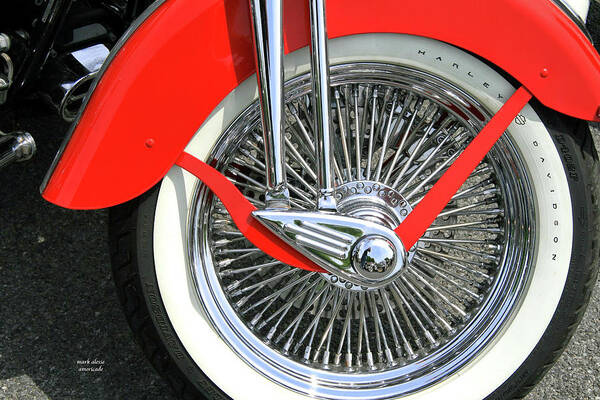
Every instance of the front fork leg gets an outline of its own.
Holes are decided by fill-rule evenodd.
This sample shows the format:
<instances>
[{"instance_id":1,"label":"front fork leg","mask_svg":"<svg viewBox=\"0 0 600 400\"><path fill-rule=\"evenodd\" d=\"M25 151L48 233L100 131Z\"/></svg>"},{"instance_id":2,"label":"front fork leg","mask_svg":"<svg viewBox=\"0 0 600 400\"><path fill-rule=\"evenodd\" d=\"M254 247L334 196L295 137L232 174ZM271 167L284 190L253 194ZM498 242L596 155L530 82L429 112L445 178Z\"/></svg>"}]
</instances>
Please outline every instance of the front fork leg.
<instances>
[{"instance_id":1,"label":"front fork leg","mask_svg":"<svg viewBox=\"0 0 600 400\"><path fill-rule=\"evenodd\" d=\"M256 54L257 78L262 116L263 135L265 152L266 180L266 208L273 209L288 209L290 205L289 194L286 181L285 158L284 125L284 109L283 86L284 81L283 60L282 7L282 0L250 0Z\"/></svg>"},{"instance_id":2,"label":"front fork leg","mask_svg":"<svg viewBox=\"0 0 600 400\"><path fill-rule=\"evenodd\" d=\"M250 0L256 55L257 77L262 116L263 133L265 150L266 180L266 208L285 209L289 208L290 204L285 171L284 112L284 91L282 13L282 0ZM330 132L330 107L329 74L325 6L325 0L310 0L311 38L311 57L314 119L319 192L317 205L319 210L336 211L336 203L334 195L334 180L332 168L332 138Z\"/></svg>"},{"instance_id":3,"label":"front fork leg","mask_svg":"<svg viewBox=\"0 0 600 400\"><path fill-rule=\"evenodd\" d=\"M314 127L315 126L317 171L319 190L319 196L317 205L319 210L336 211L336 201L334 195L334 179L332 167L332 160L333 154L330 117L330 107L331 103L329 85L330 85L329 74L327 39L325 5L325 0L310 0L311 49L311 57Z\"/></svg>"}]
</instances>

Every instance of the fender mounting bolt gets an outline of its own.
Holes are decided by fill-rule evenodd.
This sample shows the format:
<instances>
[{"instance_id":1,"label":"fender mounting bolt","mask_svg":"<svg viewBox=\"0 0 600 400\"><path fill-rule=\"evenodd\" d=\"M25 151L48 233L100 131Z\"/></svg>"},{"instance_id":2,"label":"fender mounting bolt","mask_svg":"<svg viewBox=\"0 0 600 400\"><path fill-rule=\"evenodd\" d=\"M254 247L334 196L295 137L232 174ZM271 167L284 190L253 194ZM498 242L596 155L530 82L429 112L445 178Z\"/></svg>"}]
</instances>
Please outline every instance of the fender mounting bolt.
<instances>
[{"instance_id":1,"label":"fender mounting bolt","mask_svg":"<svg viewBox=\"0 0 600 400\"><path fill-rule=\"evenodd\" d=\"M148 148L152 148L154 146L155 142L156 141L152 138L148 138L145 142L145 146Z\"/></svg>"}]
</instances>

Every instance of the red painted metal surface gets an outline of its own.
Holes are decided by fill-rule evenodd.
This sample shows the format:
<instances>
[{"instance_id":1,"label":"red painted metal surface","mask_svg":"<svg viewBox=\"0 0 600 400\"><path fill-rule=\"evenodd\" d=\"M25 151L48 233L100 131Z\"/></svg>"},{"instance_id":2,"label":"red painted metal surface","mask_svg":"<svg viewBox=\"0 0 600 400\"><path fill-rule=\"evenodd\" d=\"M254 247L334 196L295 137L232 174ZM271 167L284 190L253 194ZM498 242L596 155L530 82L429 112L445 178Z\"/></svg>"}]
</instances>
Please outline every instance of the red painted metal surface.
<instances>
[{"instance_id":1,"label":"red painted metal surface","mask_svg":"<svg viewBox=\"0 0 600 400\"><path fill-rule=\"evenodd\" d=\"M295 267L311 271L324 272L324 270L275 235L251 215L256 209L236 187L227 178L212 167L193 156L184 152L178 160L176 164L194 175L204 183L221 201L226 208L240 232L253 244L267 254L284 263Z\"/></svg>"},{"instance_id":2,"label":"red painted metal surface","mask_svg":"<svg viewBox=\"0 0 600 400\"><path fill-rule=\"evenodd\" d=\"M138 196L159 181L176 161L191 138L208 115L229 92L253 73L254 63L247 0L167 0L138 30L121 49L101 79L64 153L43 193L47 200L68 208L88 209L112 206ZM518 80L545 105L579 118L594 120L600 101L600 58L583 34L550 0L500 0L492 1L470 0L432 0L428 2L377 0L328 0L328 32L330 37L377 32L407 33L442 40L476 53L502 68ZM284 31L287 52L308 45L308 10L304 1L291 0L284 3Z\"/></svg>"},{"instance_id":3,"label":"red painted metal surface","mask_svg":"<svg viewBox=\"0 0 600 400\"><path fill-rule=\"evenodd\" d=\"M395 230L406 249L411 248L426 231L473 171L502 135L506 129L532 97L526 88L522 87L517 90L471 142L427 193L406 218Z\"/></svg>"}]
</instances>

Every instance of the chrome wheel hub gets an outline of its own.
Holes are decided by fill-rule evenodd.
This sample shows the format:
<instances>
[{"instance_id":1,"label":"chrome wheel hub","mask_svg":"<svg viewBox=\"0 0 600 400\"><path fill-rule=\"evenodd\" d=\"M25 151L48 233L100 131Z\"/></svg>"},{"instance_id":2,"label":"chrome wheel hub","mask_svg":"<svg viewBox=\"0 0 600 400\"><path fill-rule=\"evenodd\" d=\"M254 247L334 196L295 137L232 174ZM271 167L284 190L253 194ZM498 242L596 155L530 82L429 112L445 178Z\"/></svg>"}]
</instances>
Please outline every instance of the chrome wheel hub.
<instances>
[{"instance_id":1,"label":"chrome wheel hub","mask_svg":"<svg viewBox=\"0 0 600 400\"><path fill-rule=\"evenodd\" d=\"M382 287L398 277L408 260L406 250L393 229L400 223L411 210L410 206L397 191L381 183L358 181L339 186L334 195L339 202L337 212L303 211L271 209L253 211L253 216L276 235L334 276L348 289L353 285L368 288Z\"/></svg>"},{"instance_id":2,"label":"chrome wheel hub","mask_svg":"<svg viewBox=\"0 0 600 400\"><path fill-rule=\"evenodd\" d=\"M404 265L405 259L403 245L399 238L393 230L368 220L339 214L317 211L269 210L255 210L252 215L280 238L330 273L357 285L373 288L384 286L397 277ZM358 245L364 258L363 262L355 263L352 254ZM375 263L383 262L384 257L387 261L383 271L383 263L375 268ZM394 257L386 257L386 253L391 253ZM397 252L402 252L399 257L395 257Z\"/></svg>"},{"instance_id":3,"label":"chrome wheel hub","mask_svg":"<svg viewBox=\"0 0 600 400\"><path fill-rule=\"evenodd\" d=\"M377 223L392 229L398 226L412 210L411 206L401 195L398 191L386 185L379 182L367 181L356 181L343 184L336 188L335 195L338 206L338 212Z\"/></svg>"},{"instance_id":4,"label":"chrome wheel hub","mask_svg":"<svg viewBox=\"0 0 600 400\"><path fill-rule=\"evenodd\" d=\"M361 285L337 275L308 272L282 264L254 248L238 231L221 203L200 185L195 192L190 229L190 266L200 301L216 331L235 352L262 375L294 391L320 398L393 398L422 389L448 377L477 357L503 328L518 305L535 257L535 209L526 167L509 136L504 135L416 245L406 251L375 231L357 235L348 252L348 265L364 278L386 282L381 285ZM464 147L490 116L482 106L459 89L431 75L401 66L366 63L332 67L331 84L338 93L334 101L336 198L339 214L390 230L397 226L443 173L446 160ZM314 147L311 124L310 75L290 80L286 87L286 164L292 208L297 213L315 213L317 198ZM252 104L227 129L207 160L225 173L258 209L264 209L265 176L258 104ZM388 277L390 265L402 266ZM345 152L339 134L347 134Z\"/></svg>"}]
</instances>

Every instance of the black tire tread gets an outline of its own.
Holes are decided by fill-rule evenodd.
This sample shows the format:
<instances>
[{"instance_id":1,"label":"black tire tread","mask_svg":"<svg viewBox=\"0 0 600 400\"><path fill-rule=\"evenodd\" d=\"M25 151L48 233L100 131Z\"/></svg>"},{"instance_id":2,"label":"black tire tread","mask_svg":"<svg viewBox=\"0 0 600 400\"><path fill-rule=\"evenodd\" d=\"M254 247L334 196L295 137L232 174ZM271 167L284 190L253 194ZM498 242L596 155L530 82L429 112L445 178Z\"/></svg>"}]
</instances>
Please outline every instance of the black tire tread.
<instances>
[{"instance_id":1,"label":"black tire tread","mask_svg":"<svg viewBox=\"0 0 600 400\"><path fill-rule=\"evenodd\" d=\"M154 368L168 383L174 395L182 399L205 399L212 398L206 396L184 375L171 356L161 339L157 329L153 323L145 300L137 266L136 241L136 220L139 201L151 195L151 191L141 197L111 209L109 215L109 225L110 247L113 277L117 288L117 293L135 340L142 350ZM206 377L206 381L202 383L214 386Z\"/></svg>"}]
</instances>

